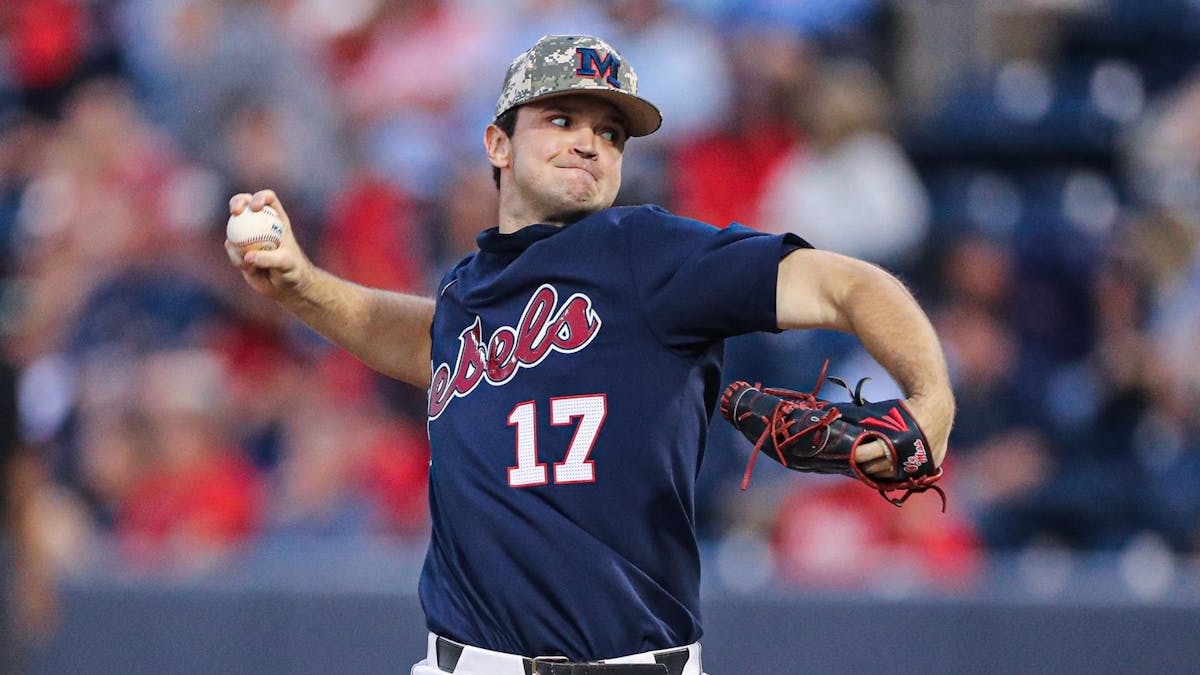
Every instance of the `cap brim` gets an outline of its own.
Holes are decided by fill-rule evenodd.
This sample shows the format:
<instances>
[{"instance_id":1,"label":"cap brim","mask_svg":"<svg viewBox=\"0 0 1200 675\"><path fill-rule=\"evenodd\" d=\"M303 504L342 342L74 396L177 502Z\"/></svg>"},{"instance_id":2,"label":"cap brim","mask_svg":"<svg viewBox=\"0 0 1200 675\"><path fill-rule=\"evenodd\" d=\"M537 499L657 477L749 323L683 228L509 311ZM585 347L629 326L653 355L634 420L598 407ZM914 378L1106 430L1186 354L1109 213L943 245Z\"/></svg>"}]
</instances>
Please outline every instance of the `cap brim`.
<instances>
[{"instance_id":1,"label":"cap brim","mask_svg":"<svg viewBox=\"0 0 1200 675\"><path fill-rule=\"evenodd\" d=\"M625 120L626 131L630 137L639 137L651 134L661 127L663 119L661 113L657 107L643 98L619 90L591 88L552 92L523 101L519 105L570 95L596 96L611 103L620 111Z\"/></svg>"}]
</instances>

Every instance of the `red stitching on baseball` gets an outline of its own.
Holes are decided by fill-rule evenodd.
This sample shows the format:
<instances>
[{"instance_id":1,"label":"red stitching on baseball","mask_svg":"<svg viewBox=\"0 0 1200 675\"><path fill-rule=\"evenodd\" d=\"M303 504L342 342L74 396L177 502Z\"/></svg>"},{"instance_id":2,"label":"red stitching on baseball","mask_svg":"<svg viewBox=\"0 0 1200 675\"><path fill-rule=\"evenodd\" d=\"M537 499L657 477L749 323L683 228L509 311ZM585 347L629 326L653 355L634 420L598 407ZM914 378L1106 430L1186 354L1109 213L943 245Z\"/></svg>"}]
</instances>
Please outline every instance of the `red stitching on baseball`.
<instances>
[{"instance_id":1,"label":"red stitching on baseball","mask_svg":"<svg viewBox=\"0 0 1200 675\"><path fill-rule=\"evenodd\" d=\"M263 241L274 241L277 245L280 241L280 237L269 235L259 235L248 239L240 240L236 242L230 242L236 246L242 246Z\"/></svg>"}]
</instances>

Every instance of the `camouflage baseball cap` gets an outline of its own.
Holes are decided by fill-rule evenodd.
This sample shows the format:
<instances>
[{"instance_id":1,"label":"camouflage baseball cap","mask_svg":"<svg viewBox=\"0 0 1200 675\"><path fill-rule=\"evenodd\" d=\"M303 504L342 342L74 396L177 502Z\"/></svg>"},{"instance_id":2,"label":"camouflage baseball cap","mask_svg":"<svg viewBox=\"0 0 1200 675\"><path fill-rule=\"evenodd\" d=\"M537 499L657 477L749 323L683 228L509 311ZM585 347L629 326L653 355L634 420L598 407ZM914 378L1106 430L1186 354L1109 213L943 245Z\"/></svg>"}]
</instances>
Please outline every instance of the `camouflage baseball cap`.
<instances>
[{"instance_id":1,"label":"camouflage baseball cap","mask_svg":"<svg viewBox=\"0 0 1200 675\"><path fill-rule=\"evenodd\" d=\"M586 93L600 96L614 104L626 118L629 136L646 136L661 127L662 117L657 107L637 94L638 78L631 65L624 61L618 52L603 40L588 36L555 35L542 37L535 45L512 61L508 68L496 109L496 117L517 106L541 99L575 93Z\"/></svg>"}]
</instances>

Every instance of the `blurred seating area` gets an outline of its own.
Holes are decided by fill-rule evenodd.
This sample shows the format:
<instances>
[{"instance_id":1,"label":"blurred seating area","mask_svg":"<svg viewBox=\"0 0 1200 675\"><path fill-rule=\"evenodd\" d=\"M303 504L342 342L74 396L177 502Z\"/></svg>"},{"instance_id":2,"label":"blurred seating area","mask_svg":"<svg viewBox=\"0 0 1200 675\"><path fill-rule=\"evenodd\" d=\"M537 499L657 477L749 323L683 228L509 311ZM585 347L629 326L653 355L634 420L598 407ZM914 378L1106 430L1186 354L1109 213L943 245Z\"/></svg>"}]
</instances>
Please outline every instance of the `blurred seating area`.
<instances>
[{"instance_id":1,"label":"blurred seating area","mask_svg":"<svg viewBox=\"0 0 1200 675\"><path fill-rule=\"evenodd\" d=\"M560 0L7 0L0 4L0 321L6 358L18 368L20 427L41 468L34 500L39 540L60 579L108 570L168 580L219 575L263 551L302 541L399 541L419 546L426 538L424 394L374 374L247 289L221 248L229 195L270 187L280 193L300 240L316 263L359 283L424 294L494 220L497 199L481 144L507 60L545 33L586 32L606 36L639 69L644 94L665 112L663 132L628 145L621 203L652 202L720 226L735 220L770 232L795 231L818 246L878 262L903 277L928 309L944 341L960 406L947 466L948 513L927 494L898 511L851 481L797 475L761 462L748 492L737 489L750 447L718 420L706 451L696 525L716 560L715 578L735 588L785 581L799 588L863 588L902 568L914 586L970 590L997 556L1108 553L1191 564L1200 551L1200 74L1200 4L1186 0L893 0L613 0L601 4ZM815 332L730 340L727 376L808 391L825 359L843 379L871 376L867 398L898 396L895 386L851 337Z\"/></svg>"}]
</instances>

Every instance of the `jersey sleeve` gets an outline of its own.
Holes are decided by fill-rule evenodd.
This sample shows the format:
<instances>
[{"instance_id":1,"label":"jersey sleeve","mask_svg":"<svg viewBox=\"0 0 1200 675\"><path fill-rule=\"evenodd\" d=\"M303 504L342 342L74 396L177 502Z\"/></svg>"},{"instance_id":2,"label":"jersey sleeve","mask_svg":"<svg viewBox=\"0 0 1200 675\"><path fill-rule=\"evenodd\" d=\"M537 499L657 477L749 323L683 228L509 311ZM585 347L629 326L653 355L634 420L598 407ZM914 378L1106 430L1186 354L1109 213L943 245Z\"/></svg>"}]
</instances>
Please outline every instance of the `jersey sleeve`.
<instances>
[{"instance_id":1,"label":"jersey sleeve","mask_svg":"<svg viewBox=\"0 0 1200 675\"><path fill-rule=\"evenodd\" d=\"M648 323L663 343L676 348L685 348L753 331L778 331L776 316L776 291L779 261L797 248L812 248L803 239L791 234L769 235L735 223L723 229L672 214L658 207L643 207L626 219L624 230L628 240L632 277Z\"/></svg>"}]
</instances>

